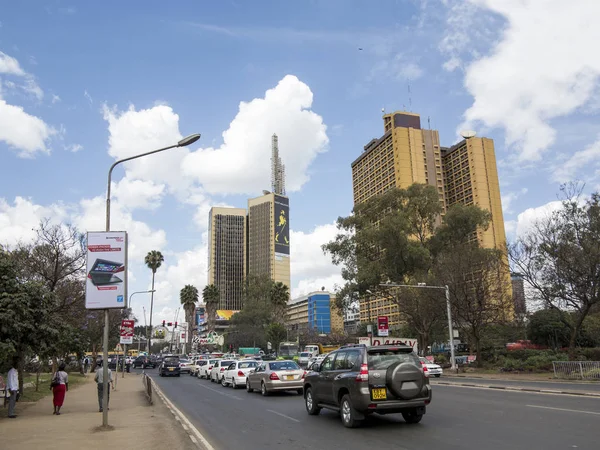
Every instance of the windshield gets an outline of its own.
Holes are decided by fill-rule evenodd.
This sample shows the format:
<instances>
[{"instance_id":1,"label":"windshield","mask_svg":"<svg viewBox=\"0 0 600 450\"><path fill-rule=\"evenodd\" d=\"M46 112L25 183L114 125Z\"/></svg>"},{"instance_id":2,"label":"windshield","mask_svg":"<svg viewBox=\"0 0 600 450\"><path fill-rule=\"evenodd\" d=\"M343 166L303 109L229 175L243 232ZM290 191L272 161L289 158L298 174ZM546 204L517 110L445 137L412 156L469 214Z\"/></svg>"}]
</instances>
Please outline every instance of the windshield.
<instances>
[{"instance_id":1,"label":"windshield","mask_svg":"<svg viewBox=\"0 0 600 450\"><path fill-rule=\"evenodd\" d=\"M420 362L417 356L412 352L408 353L404 351L388 350L386 351L381 351L369 352L367 360L368 360L368 366L369 370L385 370L393 364L397 362L403 363L408 362L412 363L420 367Z\"/></svg>"},{"instance_id":2,"label":"windshield","mask_svg":"<svg viewBox=\"0 0 600 450\"><path fill-rule=\"evenodd\" d=\"M248 361L250 362L241 362L238 364L238 368L242 369L247 368L253 368L257 366L257 362L253 361Z\"/></svg>"},{"instance_id":3,"label":"windshield","mask_svg":"<svg viewBox=\"0 0 600 450\"><path fill-rule=\"evenodd\" d=\"M165 357L163 361L166 363L179 363L179 358L175 357Z\"/></svg>"},{"instance_id":4,"label":"windshield","mask_svg":"<svg viewBox=\"0 0 600 450\"><path fill-rule=\"evenodd\" d=\"M292 361L280 361L282 362L277 362L269 363L269 366L270 370L274 371L287 370L296 370L301 368L294 362Z\"/></svg>"},{"instance_id":5,"label":"windshield","mask_svg":"<svg viewBox=\"0 0 600 450\"><path fill-rule=\"evenodd\" d=\"M300 357L310 357L311 355L311 353L307 352L302 352L301 354L300 352Z\"/></svg>"}]
</instances>

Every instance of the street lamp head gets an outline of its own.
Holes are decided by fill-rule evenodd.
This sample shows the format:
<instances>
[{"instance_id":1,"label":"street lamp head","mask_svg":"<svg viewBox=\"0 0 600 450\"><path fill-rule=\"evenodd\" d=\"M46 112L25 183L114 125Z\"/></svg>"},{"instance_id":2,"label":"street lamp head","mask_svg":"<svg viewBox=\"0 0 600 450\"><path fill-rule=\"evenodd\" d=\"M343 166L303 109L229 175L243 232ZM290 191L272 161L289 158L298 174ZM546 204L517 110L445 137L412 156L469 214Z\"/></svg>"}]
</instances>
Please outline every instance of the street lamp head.
<instances>
[{"instance_id":1,"label":"street lamp head","mask_svg":"<svg viewBox=\"0 0 600 450\"><path fill-rule=\"evenodd\" d=\"M193 134L186 137L180 140L177 144L178 147L184 147L190 145L200 139L201 135L202 134L196 133L198 134Z\"/></svg>"}]
</instances>

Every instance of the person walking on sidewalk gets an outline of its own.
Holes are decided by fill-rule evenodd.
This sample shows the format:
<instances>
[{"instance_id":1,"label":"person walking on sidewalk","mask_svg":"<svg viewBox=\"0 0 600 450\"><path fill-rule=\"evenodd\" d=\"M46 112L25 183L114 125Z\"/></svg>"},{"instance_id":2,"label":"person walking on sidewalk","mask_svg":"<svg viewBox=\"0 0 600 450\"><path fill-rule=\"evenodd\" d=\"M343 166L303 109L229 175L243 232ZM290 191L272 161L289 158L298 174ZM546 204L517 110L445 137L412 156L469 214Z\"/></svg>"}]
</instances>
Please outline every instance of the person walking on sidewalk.
<instances>
[{"instance_id":1,"label":"person walking on sidewalk","mask_svg":"<svg viewBox=\"0 0 600 450\"><path fill-rule=\"evenodd\" d=\"M53 414L60 415L60 410L64 402L65 394L68 389L68 375L65 370L65 364L64 362L59 365L58 370L53 377L53 400L54 410Z\"/></svg>"},{"instance_id":2,"label":"person walking on sidewalk","mask_svg":"<svg viewBox=\"0 0 600 450\"><path fill-rule=\"evenodd\" d=\"M19 387L17 365L17 359L13 358L12 366L8 373L7 380L7 389L10 394L8 412L8 418L16 418L15 409Z\"/></svg>"},{"instance_id":3,"label":"person walking on sidewalk","mask_svg":"<svg viewBox=\"0 0 600 450\"><path fill-rule=\"evenodd\" d=\"M95 375L95 380L97 384L98 397L99 407L99 412L103 412L103 369L97 369ZM110 388L113 387L112 371L108 367L108 380L109 386L107 394L107 409L110 397Z\"/></svg>"}]
</instances>

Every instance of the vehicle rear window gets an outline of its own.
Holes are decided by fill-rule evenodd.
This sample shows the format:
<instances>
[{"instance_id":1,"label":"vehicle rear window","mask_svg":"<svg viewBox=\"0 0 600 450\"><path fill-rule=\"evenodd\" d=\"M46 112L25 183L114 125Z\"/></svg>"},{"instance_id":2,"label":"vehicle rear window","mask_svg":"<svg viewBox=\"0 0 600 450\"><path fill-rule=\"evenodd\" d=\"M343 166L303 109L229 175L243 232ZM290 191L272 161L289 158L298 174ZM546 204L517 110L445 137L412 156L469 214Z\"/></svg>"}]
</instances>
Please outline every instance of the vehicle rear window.
<instances>
[{"instance_id":1,"label":"vehicle rear window","mask_svg":"<svg viewBox=\"0 0 600 450\"><path fill-rule=\"evenodd\" d=\"M211 360L208 362L212 365L216 364L218 361L219 360L214 359L212 360Z\"/></svg>"},{"instance_id":2,"label":"vehicle rear window","mask_svg":"<svg viewBox=\"0 0 600 450\"><path fill-rule=\"evenodd\" d=\"M235 362L231 360L223 360L225 361L221 361L220 365L221 367L225 366L229 366L232 362Z\"/></svg>"},{"instance_id":3,"label":"vehicle rear window","mask_svg":"<svg viewBox=\"0 0 600 450\"><path fill-rule=\"evenodd\" d=\"M209 362L205 360L200 360L196 362L197 365L202 366L207 364Z\"/></svg>"},{"instance_id":4,"label":"vehicle rear window","mask_svg":"<svg viewBox=\"0 0 600 450\"><path fill-rule=\"evenodd\" d=\"M257 366L257 363L253 361L249 362L240 362L238 366L240 369L249 368L253 368Z\"/></svg>"},{"instance_id":5,"label":"vehicle rear window","mask_svg":"<svg viewBox=\"0 0 600 450\"><path fill-rule=\"evenodd\" d=\"M294 362L292 361L283 361L281 362L277 362L269 363L269 366L270 370L276 371L283 370L296 370L301 368Z\"/></svg>"},{"instance_id":6,"label":"vehicle rear window","mask_svg":"<svg viewBox=\"0 0 600 450\"><path fill-rule=\"evenodd\" d=\"M393 364L400 361L401 363L408 362L412 363L420 367L420 362L417 356L413 352L409 352L396 350L386 350L384 351L370 351L367 358L368 364L368 368L371 370L385 370Z\"/></svg>"},{"instance_id":7,"label":"vehicle rear window","mask_svg":"<svg viewBox=\"0 0 600 450\"><path fill-rule=\"evenodd\" d=\"M308 357L312 354L308 352L303 352L299 354L301 355L299 356L304 357Z\"/></svg>"},{"instance_id":8,"label":"vehicle rear window","mask_svg":"<svg viewBox=\"0 0 600 450\"><path fill-rule=\"evenodd\" d=\"M183 363L188 363L191 361L187 359L180 359L180 362Z\"/></svg>"},{"instance_id":9,"label":"vehicle rear window","mask_svg":"<svg viewBox=\"0 0 600 450\"><path fill-rule=\"evenodd\" d=\"M165 362L172 363L177 363L179 362L179 358L175 357L165 357L163 361Z\"/></svg>"}]
</instances>

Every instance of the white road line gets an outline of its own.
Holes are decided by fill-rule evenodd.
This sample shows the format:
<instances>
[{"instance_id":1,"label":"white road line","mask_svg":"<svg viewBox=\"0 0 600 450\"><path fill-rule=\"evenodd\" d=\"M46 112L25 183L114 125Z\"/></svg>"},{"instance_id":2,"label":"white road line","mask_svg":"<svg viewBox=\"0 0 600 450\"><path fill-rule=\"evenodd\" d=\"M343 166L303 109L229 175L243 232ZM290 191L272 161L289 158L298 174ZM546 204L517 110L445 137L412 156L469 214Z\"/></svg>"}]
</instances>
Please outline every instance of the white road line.
<instances>
[{"instance_id":1,"label":"white road line","mask_svg":"<svg viewBox=\"0 0 600 450\"><path fill-rule=\"evenodd\" d=\"M571 412L587 414L596 415L600 415L600 412L587 411L579 410L568 409L552 407L543 406L535 405L526 405L527 407L552 410L567 412Z\"/></svg>"},{"instance_id":2,"label":"white road line","mask_svg":"<svg viewBox=\"0 0 600 450\"><path fill-rule=\"evenodd\" d=\"M267 411L285 418L295 422L299 423L300 421L296 419L279 412L272 410L267 410Z\"/></svg>"},{"instance_id":3,"label":"white road line","mask_svg":"<svg viewBox=\"0 0 600 450\"><path fill-rule=\"evenodd\" d=\"M230 398L238 400L242 400L243 399L234 395L229 394L220 390L214 389L208 386L203 385L201 384L197 384L201 387L212 391L219 394L227 397Z\"/></svg>"}]
</instances>

